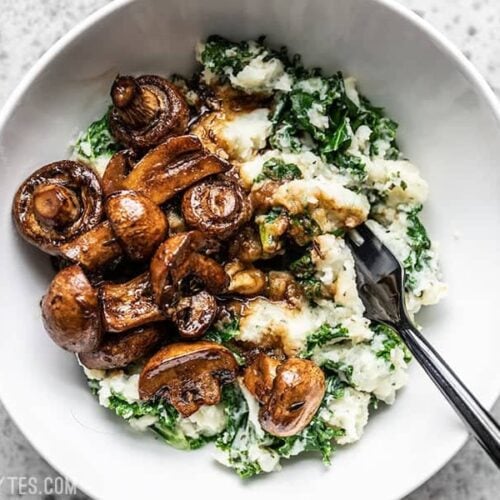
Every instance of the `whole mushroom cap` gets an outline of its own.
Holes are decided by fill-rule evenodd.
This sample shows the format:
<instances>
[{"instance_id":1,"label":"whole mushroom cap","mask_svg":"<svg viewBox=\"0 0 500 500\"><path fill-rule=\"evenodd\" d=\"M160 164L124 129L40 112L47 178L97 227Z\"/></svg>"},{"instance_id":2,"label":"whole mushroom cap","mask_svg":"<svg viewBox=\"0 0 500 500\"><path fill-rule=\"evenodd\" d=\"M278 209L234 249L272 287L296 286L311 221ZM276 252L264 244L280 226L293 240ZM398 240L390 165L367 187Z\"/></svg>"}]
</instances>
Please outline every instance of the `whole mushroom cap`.
<instances>
[{"instance_id":1,"label":"whole mushroom cap","mask_svg":"<svg viewBox=\"0 0 500 500\"><path fill-rule=\"evenodd\" d=\"M39 169L24 181L15 195L12 208L13 217L18 230L25 240L46 252L56 254L60 246L93 228L101 221L103 213L102 192L100 182L96 174L90 167L78 162L65 160L49 164Z\"/></svg>"},{"instance_id":2,"label":"whole mushroom cap","mask_svg":"<svg viewBox=\"0 0 500 500\"><path fill-rule=\"evenodd\" d=\"M323 371L310 360L295 358L290 358L276 368L276 375L273 382L272 388L266 403L261 408L259 414L259 420L263 429L270 434L280 437L285 437L297 434L310 423L320 406L325 393L325 377Z\"/></svg>"},{"instance_id":3,"label":"whole mushroom cap","mask_svg":"<svg viewBox=\"0 0 500 500\"><path fill-rule=\"evenodd\" d=\"M188 189L183 196L182 209L185 220L188 225L205 233L225 239L233 234L250 219L252 212L250 199L238 183L229 179L211 179L200 182Z\"/></svg>"},{"instance_id":4,"label":"whole mushroom cap","mask_svg":"<svg viewBox=\"0 0 500 500\"><path fill-rule=\"evenodd\" d=\"M150 148L163 142L167 137L182 134L187 130L189 115L189 108L184 98L176 86L164 78L154 75L144 75L137 78L129 76L118 76L113 83L111 91L113 106L109 120L109 124L112 134L118 142L132 148L141 149Z\"/></svg>"},{"instance_id":5,"label":"whole mushroom cap","mask_svg":"<svg viewBox=\"0 0 500 500\"><path fill-rule=\"evenodd\" d=\"M66 350L78 353L91 352L98 348L102 339L102 332L97 292L91 285L80 266L74 265L61 270L54 278L42 300L42 315L45 329L56 344Z\"/></svg>"},{"instance_id":6,"label":"whole mushroom cap","mask_svg":"<svg viewBox=\"0 0 500 500\"><path fill-rule=\"evenodd\" d=\"M105 207L107 216L114 233L128 257L133 260L144 260L152 256L157 247L166 237L168 230L167 218L159 207L148 198L138 192L123 190L114 193L108 197Z\"/></svg>"}]
</instances>

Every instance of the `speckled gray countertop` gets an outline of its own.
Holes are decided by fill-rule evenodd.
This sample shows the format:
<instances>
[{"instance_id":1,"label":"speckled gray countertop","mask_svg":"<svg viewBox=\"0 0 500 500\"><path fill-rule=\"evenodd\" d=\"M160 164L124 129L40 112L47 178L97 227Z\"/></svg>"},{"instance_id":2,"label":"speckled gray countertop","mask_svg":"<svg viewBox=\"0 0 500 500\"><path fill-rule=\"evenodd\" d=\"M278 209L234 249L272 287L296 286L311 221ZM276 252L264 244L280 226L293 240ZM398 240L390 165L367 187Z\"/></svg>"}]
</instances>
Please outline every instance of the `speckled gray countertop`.
<instances>
[{"instance_id":1,"label":"speckled gray countertop","mask_svg":"<svg viewBox=\"0 0 500 500\"><path fill-rule=\"evenodd\" d=\"M50 45L86 16L108 2L108 0L0 0L0 106L26 72ZM500 0L399 0L432 23L454 41L486 77L493 89L500 95ZM500 474L489 461L476 443L469 441L453 460L424 485L407 497L406 500L495 500L500 498ZM54 477L58 475L36 452L8 416L0 403L0 477L36 477L41 483L45 477ZM68 495L24 496L18 491L5 488L5 483L0 488L0 499L29 498L41 498L48 500L88 499L84 494ZM493 413L500 419L500 405L498 401Z\"/></svg>"}]
</instances>

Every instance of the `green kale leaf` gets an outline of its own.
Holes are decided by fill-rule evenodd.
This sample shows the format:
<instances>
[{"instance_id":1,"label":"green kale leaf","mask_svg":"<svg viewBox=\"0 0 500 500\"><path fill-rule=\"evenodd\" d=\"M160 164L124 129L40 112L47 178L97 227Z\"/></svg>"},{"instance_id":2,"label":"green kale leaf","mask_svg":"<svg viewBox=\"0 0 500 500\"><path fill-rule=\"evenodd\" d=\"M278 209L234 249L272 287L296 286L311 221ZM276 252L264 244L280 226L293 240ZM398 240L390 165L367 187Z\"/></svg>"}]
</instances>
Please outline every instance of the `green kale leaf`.
<instances>
[{"instance_id":1,"label":"green kale leaf","mask_svg":"<svg viewBox=\"0 0 500 500\"><path fill-rule=\"evenodd\" d=\"M302 174L299 168L294 163L286 163L282 160L277 158L272 158L264 162L262 172L255 180L255 182L259 182L268 179L279 181L284 180L288 181L302 178Z\"/></svg>"},{"instance_id":2,"label":"green kale leaf","mask_svg":"<svg viewBox=\"0 0 500 500\"><path fill-rule=\"evenodd\" d=\"M313 332L307 337L305 349L301 353L301 357L310 358L313 354L315 349L320 348L333 341L337 341L343 339L348 338L349 332L347 328L339 324L335 325L331 325L327 323L323 323L320 327Z\"/></svg>"},{"instance_id":3,"label":"green kale leaf","mask_svg":"<svg viewBox=\"0 0 500 500\"><path fill-rule=\"evenodd\" d=\"M431 242L428 236L427 232L418 215L422 209L422 206L419 206L407 213L407 219L408 223L407 232L410 248L410 253L403 263L406 275L406 286L407 290L414 290L417 284L417 275L424 267L430 258L429 251L431 248Z\"/></svg>"},{"instance_id":4,"label":"green kale leaf","mask_svg":"<svg viewBox=\"0 0 500 500\"><path fill-rule=\"evenodd\" d=\"M84 161L92 163L97 163L100 161L107 161L115 152L119 150L119 146L116 142L111 134L108 123L109 109L104 116L90 125L85 132L80 135L74 147L74 152L76 156Z\"/></svg>"}]
</instances>

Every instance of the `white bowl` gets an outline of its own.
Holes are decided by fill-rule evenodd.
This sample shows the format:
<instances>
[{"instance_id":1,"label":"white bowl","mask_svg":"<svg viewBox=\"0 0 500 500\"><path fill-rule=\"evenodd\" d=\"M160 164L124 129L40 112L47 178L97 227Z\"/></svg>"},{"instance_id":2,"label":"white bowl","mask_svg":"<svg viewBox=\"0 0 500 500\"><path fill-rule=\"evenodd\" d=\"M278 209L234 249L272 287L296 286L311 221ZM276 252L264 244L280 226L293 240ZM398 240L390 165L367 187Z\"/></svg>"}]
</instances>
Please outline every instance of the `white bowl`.
<instances>
[{"instance_id":1,"label":"white bowl","mask_svg":"<svg viewBox=\"0 0 500 500\"><path fill-rule=\"evenodd\" d=\"M387 499L403 496L440 468L463 445L466 435L462 425L415 362L412 367L409 385L400 393L395 405L374 415L361 442L339 451L329 470L316 459L301 459L285 464L284 471L246 483L211 460L211 450L188 453L173 450L148 435L138 435L94 401L74 358L55 346L43 331L39 310L39 301L53 273L46 257L19 239L10 220L10 200L21 181L40 165L67 157L70 138L103 111L111 81L117 72L191 73L195 42L214 32L240 40L267 34L271 43L284 44L303 54L305 63L357 75L362 91L399 121L401 149L420 166L432 190L425 214L432 235L441 242L443 268L451 291L445 302L419 316L429 338L485 404L491 406L500 389L498 357L500 346L497 324L500 242L500 110L486 83L460 53L422 20L393 2L368 0L146 0L114 2L90 17L57 44L37 64L12 95L0 118L1 272L0 397L21 429L48 461L93 497L112 499L167 497L182 493L194 498L237 498L241 500L260 497L320 498L325 497Z\"/></svg>"}]
</instances>

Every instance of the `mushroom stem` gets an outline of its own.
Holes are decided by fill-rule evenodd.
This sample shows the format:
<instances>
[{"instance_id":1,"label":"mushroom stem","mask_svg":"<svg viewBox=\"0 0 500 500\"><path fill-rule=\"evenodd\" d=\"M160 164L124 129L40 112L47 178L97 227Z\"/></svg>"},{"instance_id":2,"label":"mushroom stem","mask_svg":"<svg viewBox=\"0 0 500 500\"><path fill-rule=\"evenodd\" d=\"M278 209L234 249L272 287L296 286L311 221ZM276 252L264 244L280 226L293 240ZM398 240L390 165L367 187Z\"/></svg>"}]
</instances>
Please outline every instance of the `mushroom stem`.
<instances>
[{"instance_id":1,"label":"mushroom stem","mask_svg":"<svg viewBox=\"0 0 500 500\"><path fill-rule=\"evenodd\" d=\"M155 93L148 89L147 87L138 85L134 78L127 76L119 76L112 85L111 95L113 103L122 121L133 128L140 128L145 126L156 118L160 107L160 103Z\"/></svg>"},{"instance_id":2,"label":"mushroom stem","mask_svg":"<svg viewBox=\"0 0 500 500\"><path fill-rule=\"evenodd\" d=\"M123 251L116 237L109 221L105 221L71 241L65 244L60 246L58 254L73 262L79 264L89 271L93 271L116 262L122 257Z\"/></svg>"},{"instance_id":3,"label":"mushroom stem","mask_svg":"<svg viewBox=\"0 0 500 500\"><path fill-rule=\"evenodd\" d=\"M80 205L77 197L73 191L63 186L55 184L50 184L46 185L42 185L36 188L33 194L33 207L34 213L39 222L50 227L64 227L76 221L80 214Z\"/></svg>"},{"instance_id":4,"label":"mushroom stem","mask_svg":"<svg viewBox=\"0 0 500 500\"><path fill-rule=\"evenodd\" d=\"M152 294L149 273L144 273L128 282L119 284L107 283L101 286L99 290L99 294L102 312L102 318L106 331L111 332L121 332L147 324L164 320L165 318L164 314L156 304Z\"/></svg>"}]
</instances>

